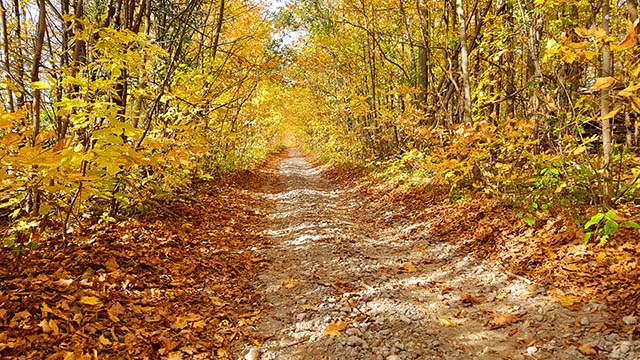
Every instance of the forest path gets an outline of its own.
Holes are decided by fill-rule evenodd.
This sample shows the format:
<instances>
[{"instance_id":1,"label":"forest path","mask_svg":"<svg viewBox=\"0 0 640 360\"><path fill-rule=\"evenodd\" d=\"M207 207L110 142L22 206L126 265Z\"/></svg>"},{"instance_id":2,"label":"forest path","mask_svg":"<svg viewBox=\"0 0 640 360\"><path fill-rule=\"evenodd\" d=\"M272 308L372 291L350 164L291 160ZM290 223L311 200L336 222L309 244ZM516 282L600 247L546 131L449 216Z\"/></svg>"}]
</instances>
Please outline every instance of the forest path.
<instances>
[{"instance_id":1,"label":"forest path","mask_svg":"<svg viewBox=\"0 0 640 360\"><path fill-rule=\"evenodd\" d=\"M275 180L263 190L266 197L276 202L265 219L265 233L272 245L256 250L256 256L271 259L271 264L256 280L264 295L267 312L251 330L268 337L262 347L245 346L245 359L464 359L594 359L582 353L598 352L598 356L629 359L640 358L639 342L626 340L613 333L605 334L589 330L601 328L607 321L607 311L590 311L601 304L588 303L573 312L553 301L542 286L500 270L498 264L458 253L455 246L435 239L429 233L429 223L412 223L410 211L397 203L385 203L331 182L296 149L288 149Z\"/></svg>"}]
</instances>

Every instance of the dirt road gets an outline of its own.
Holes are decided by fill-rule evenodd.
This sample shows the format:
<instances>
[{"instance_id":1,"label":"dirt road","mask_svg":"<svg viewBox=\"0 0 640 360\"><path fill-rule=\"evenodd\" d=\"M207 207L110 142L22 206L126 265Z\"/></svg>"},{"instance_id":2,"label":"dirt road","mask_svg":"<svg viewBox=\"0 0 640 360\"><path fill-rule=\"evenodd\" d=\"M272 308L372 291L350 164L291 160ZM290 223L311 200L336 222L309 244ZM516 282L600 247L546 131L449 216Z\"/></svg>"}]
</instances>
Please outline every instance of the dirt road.
<instances>
[{"instance_id":1,"label":"dirt road","mask_svg":"<svg viewBox=\"0 0 640 360\"><path fill-rule=\"evenodd\" d=\"M400 204L369 198L355 190L333 184L297 150L289 149L287 158L282 161L277 181L264 189L265 196L276 201L276 205L267 216L265 234L272 240L273 246L256 251L256 256L269 258L273 263L256 280L265 292L265 306L269 312L252 330L258 333L271 335L261 348L249 345L243 350L247 358L291 359L549 359L640 358L640 343L622 338L614 333L598 332L607 320L607 311L591 311L603 306L595 303L588 303L573 312L547 296L545 288L532 281L505 272L495 263L458 253L455 245L442 242L430 235L430 223L412 223L411 213Z\"/></svg>"}]
</instances>

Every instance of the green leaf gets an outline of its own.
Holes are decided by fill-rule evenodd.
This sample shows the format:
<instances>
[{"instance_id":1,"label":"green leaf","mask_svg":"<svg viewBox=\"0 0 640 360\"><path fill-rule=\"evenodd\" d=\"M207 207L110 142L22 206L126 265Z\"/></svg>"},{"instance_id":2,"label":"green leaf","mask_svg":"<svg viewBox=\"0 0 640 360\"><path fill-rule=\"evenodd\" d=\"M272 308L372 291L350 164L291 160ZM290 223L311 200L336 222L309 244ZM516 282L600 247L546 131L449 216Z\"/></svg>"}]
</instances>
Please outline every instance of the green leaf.
<instances>
[{"instance_id":1,"label":"green leaf","mask_svg":"<svg viewBox=\"0 0 640 360\"><path fill-rule=\"evenodd\" d=\"M599 213L595 215L584 225L584 229L587 229L594 225L598 224L604 217L605 214L601 213Z\"/></svg>"},{"instance_id":2,"label":"green leaf","mask_svg":"<svg viewBox=\"0 0 640 360\"><path fill-rule=\"evenodd\" d=\"M599 245L602 247L606 244L608 239L609 239L609 236L607 235L605 235L601 237Z\"/></svg>"},{"instance_id":3,"label":"green leaf","mask_svg":"<svg viewBox=\"0 0 640 360\"><path fill-rule=\"evenodd\" d=\"M522 211L521 211L517 213L516 216L516 217L520 218L524 216L524 212Z\"/></svg>"},{"instance_id":4,"label":"green leaf","mask_svg":"<svg viewBox=\"0 0 640 360\"><path fill-rule=\"evenodd\" d=\"M9 247L13 247L15 244L15 235L12 235L7 238L5 238L4 243L5 246Z\"/></svg>"},{"instance_id":5,"label":"green leaf","mask_svg":"<svg viewBox=\"0 0 640 360\"><path fill-rule=\"evenodd\" d=\"M622 222L623 225L636 229L640 229L640 225L637 223L633 221L626 221Z\"/></svg>"},{"instance_id":6,"label":"green leaf","mask_svg":"<svg viewBox=\"0 0 640 360\"><path fill-rule=\"evenodd\" d=\"M589 241L591 237L592 233L593 232L588 232L586 233L585 234L584 238L584 242L586 245Z\"/></svg>"},{"instance_id":7,"label":"green leaf","mask_svg":"<svg viewBox=\"0 0 640 360\"><path fill-rule=\"evenodd\" d=\"M614 219L617 215L615 211L613 210L609 210L605 215L606 218L610 219Z\"/></svg>"},{"instance_id":8,"label":"green leaf","mask_svg":"<svg viewBox=\"0 0 640 360\"><path fill-rule=\"evenodd\" d=\"M33 242L31 242L27 244L26 247L32 250L36 250L38 248L38 244Z\"/></svg>"},{"instance_id":9,"label":"green leaf","mask_svg":"<svg viewBox=\"0 0 640 360\"><path fill-rule=\"evenodd\" d=\"M601 231L604 237L605 236L609 236L615 234L618 228L618 224L615 220L607 219Z\"/></svg>"},{"instance_id":10,"label":"green leaf","mask_svg":"<svg viewBox=\"0 0 640 360\"><path fill-rule=\"evenodd\" d=\"M530 226L532 226L535 222L535 218L533 217L527 217L524 219L525 223L526 223Z\"/></svg>"}]
</instances>

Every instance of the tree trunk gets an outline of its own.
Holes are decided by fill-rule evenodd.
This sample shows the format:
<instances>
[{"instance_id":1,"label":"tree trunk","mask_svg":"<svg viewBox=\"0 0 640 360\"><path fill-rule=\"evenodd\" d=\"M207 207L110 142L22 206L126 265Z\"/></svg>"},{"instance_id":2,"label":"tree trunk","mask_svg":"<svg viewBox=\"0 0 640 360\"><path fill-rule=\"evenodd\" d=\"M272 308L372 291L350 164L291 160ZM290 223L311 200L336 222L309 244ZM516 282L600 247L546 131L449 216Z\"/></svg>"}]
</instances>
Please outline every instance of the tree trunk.
<instances>
[{"instance_id":1,"label":"tree trunk","mask_svg":"<svg viewBox=\"0 0 640 360\"><path fill-rule=\"evenodd\" d=\"M2 22L2 36L4 57L3 58L3 62L6 73L7 79L10 79L10 72L11 74L9 55L9 41L7 29L6 18L6 9L4 6L3 2L0 1L0 10L1 12L0 19ZM15 109L13 97L13 92L9 86L8 93L9 109L11 112L15 112ZM10 83L10 81L7 82Z\"/></svg>"},{"instance_id":2,"label":"tree trunk","mask_svg":"<svg viewBox=\"0 0 640 360\"><path fill-rule=\"evenodd\" d=\"M464 15L464 10L462 4L462 0L456 0L460 34L461 54L461 67L463 79L464 103L464 122L468 124L472 123L472 110L469 75L468 64L467 38L466 31L466 21Z\"/></svg>"},{"instance_id":3,"label":"tree trunk","mask_svg":"<svg viewBox=\"0 0 640 360\"><path fill-rule=\"evenodd\" d=\"M604 171L602 189L602 200L604 205L607 206L610 204L611 194L611 185L609 177L610 155L612 151L611 130L611 123L609 119L604 117L610 112L610 107L609 90L605 89L601 89L601 105L600 103L602 138L603 162ZM601 77L612 77L612 57L609 43L607 41L602 48L602 66ZM604 0L602 6L602 27L607 36L609 36L610 30L610 5L609 0Z\"/></svg>"},{"instance_id":4,"label":"tree trunk","mask_svg":"<svg viewBox=\"0 0 640 360\"><path fill-rule=\"evenodd\" d=\"M39 81L39 75L45 31L46 21L46 15L45 0L39 0L38 4L39 6L39 13L38 28L37 32L33 62L31 73L31 83ZM33 136L32 141L32 146L36 146L36 139L40 130L40 113L41 93L40 89L35 88L33 94L32 117Z\"/></svg>"},{"instance_id":5,"label":"tree trunk","mask_svg":"<svg viewBox=\"0 0 640 360\"><path fill-rule=\"evenodd\" d=\"M429 62L429 13L425 5L418 3L418 11L420 20L421 38L419 53L419 75L418 83L420 92L419 99L423 106L426 106L428 102L429 70L428 64Z\"/></svg>"},{"instance_id":6,"label":"tree trunk","mask_svg":"<svg viewBox=\"0 0 640 360\"><path fill-rule=\"evenodd\" d=\"M627 5L629 14L629 18L632 23L635 24L635 22L638 18L638 5L637 0L627 0Z\"/></svg>"}]
</instances>

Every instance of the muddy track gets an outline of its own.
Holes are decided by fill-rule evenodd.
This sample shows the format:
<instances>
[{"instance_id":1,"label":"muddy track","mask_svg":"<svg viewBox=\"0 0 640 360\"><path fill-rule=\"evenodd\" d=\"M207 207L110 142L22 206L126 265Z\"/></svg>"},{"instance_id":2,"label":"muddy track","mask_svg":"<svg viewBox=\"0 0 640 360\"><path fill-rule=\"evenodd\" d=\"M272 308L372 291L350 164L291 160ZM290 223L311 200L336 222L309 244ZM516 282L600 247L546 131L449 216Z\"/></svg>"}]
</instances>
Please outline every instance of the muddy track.
<instances>
[{"instance_id":1,"label":"muddy track","mask_svg":"<svg viewBox=\"0 0 640 360\"><path fill-rule=\"evenodd\" d=\"M627 341L614 333L593 332L607 322L609 313L597 310L603 305L590 302L572 312L547 296L545 288L532 281L504 272L494 263L459 254L456 247L431 237L428 223L413 223L409 212L400 204L386 204L330 182L298 150L289 149L287 158L282 161L277 181L263 189L264 196L277 202L266 217L264 233L272 240L272 246L255 251L257 256L271 259L271 265L255 281L265 293L265 307L268 312L251 330L268 337L261 348L248 344L243 351L247 358L288 359L547 359L640 358L640 347L637 341ZM598 355L584 355L591 349Z\"/></svg>"}]
</instances>

